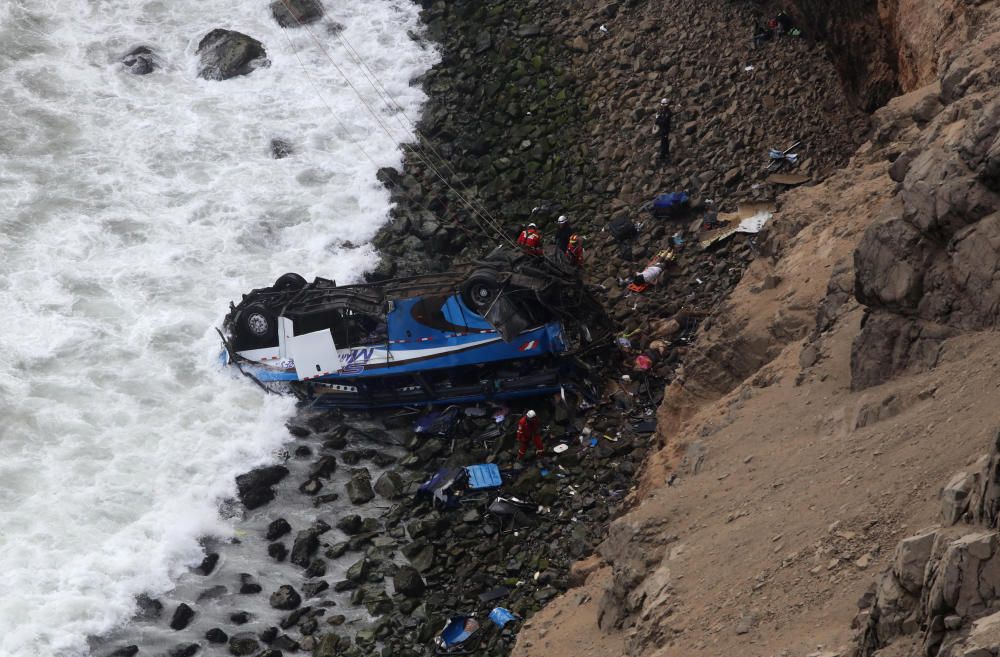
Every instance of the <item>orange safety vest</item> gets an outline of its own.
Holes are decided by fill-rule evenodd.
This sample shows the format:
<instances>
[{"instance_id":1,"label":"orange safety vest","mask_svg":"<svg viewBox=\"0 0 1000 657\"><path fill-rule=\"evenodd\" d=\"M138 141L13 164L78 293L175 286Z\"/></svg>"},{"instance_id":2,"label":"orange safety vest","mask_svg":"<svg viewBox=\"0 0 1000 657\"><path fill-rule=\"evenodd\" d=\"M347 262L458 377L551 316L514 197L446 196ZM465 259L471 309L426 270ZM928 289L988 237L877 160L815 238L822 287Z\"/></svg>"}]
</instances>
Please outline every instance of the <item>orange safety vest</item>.
<instances>
[{"instance_id":1,"label":"orange safety vest","mask_svg":"<svg viewBox=\"0 0 1000 657\"><path fill-rule=\"evenodd\" d=\"M529 228L523 231L518 238L517 243L522 246L527 253L539 256L543 254L541 235L534 229Z\"/></svg>"},{"instance_id":2,"label":"orange safety vest","mask_svg":"<svg viewBox=\"0 0 1000 657\"><path fill-rule=\"evenodd\" d=\"M582 247L578 245L573 246L569 246L566 251L566 254L571 264L577 267L582 267L584 259L584 251Z\"/></svg>"}]
</instances>

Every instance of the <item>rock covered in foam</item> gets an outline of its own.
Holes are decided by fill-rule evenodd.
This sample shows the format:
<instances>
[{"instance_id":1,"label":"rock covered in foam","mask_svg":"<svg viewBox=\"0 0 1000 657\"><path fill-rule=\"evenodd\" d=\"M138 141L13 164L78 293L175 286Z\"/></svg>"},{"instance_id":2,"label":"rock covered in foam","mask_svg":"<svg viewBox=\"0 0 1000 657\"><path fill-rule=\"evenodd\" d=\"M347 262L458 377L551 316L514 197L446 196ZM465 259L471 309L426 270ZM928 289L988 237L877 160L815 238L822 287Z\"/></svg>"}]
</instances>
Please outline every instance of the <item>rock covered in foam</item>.
<instances>
[{"instance_id":1,"label":"rock covered in foam","mask_svg":"<svg viewBox=\"0 0 1000 657\"><path fill-rule=\"evenodd\" d=\"M121 63L130 73L138 75L145 75L153 72L159 65L154 53L148 46L137 46L121 57Z\"/></svg>"}]
</instances>

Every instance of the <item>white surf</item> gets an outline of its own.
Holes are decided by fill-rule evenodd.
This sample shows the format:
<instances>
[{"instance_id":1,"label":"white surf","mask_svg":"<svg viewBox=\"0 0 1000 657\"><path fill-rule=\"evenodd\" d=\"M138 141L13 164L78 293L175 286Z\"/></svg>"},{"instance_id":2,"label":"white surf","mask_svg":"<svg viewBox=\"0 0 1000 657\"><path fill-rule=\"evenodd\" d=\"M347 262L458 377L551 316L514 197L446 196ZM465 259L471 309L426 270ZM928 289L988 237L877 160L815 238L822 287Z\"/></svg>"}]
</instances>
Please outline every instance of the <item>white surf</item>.
<instances>
[{"instance_id":1,"label":"white surf","mask_svg":"<svg viewBox=\"0 0 1000 657\"><path fill-rule=\"evenodd\" d=\"M233 476L272 459L272 452L288 438L284 425L292 405L218 369L216 326L232 299L289 271L353 281L376 260L368 241L387 218L388 195L374 179L377 166L398 165L404 132L387 106L352 63L329 23L332 19L411 119L415 119L424 94L409 81L432 65L436 54L407 35L418 28L417 7L406 0L327 5L328 19L308 30L278 28L265 0L45 0L0 6L0 134L0 307L6 313L0 339L0 579L0 654L16 657L83 654L87 635L104 633L128 620L137 593L166 591L183 568L201 558L197 537L232 530L217 514L218 500L234 493ZM237 30L263 41L272 66L220 83L198 79L196 47L201 36L218 27ZM117 60L136 44L154 48L164 66L149 76L130 75ZM338 64L393 131L384 133L333 64ZM274 160L268 151L271 138L286 139L296 151L288 159Z\"/></svg>"}]
</instances>

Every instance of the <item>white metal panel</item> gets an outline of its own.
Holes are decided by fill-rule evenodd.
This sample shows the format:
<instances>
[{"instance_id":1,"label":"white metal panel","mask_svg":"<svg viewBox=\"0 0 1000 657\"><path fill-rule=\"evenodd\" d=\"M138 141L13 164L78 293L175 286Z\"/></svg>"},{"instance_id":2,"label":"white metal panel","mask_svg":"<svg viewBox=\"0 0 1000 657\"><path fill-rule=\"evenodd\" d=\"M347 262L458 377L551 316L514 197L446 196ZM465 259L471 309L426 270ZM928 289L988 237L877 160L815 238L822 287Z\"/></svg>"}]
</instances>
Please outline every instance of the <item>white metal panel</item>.
<instances>
[{"instance_id":1,"label":"white metal panel","mask_svg":"<svg viewBox=\"0 0 1000 657\"><path fill-rule=\"evenodd\" d=\"M294 337L294 328L292 319L284 317L278 317L278 325L279 353L281 358L286 358L290 357L288 351L288 340Z\"/></svg>"},{"instance_id":2,"label":"white metal panel","mask_svg":"<svg viewBox=\"0 0 1000 657\"><path fill-rule=\"evenodd\" d=\"M328 329L288 338L286 343L289 354L294 361L297 375L299 380L306 380L333 373L340 370L340 362L332 335Z\"/></svg>"}]
</instances>

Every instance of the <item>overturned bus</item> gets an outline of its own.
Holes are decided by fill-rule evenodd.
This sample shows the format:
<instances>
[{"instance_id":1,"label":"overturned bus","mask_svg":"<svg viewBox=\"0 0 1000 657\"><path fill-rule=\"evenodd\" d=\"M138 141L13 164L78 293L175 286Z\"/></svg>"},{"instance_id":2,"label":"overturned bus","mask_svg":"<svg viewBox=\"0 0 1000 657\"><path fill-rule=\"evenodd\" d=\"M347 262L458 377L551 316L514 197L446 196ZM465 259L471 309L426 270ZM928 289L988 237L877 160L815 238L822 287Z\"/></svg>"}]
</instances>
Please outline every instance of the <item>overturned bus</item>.
<instances>
[{"instance_id":1,"label":"overturned bus","mask_svg":"<svg viewBox=\"0 0 1000 657\"><path fill-rule=\"evenodd\" d=\"M230 308L223 325L224 360L270 390L288 390L318 407L374 408L420 404L449 404L540 395L578 386L588 367L585 356L595 354L610 341L610 325L602 307L571 266L500 249L464 272L434 274L340 287L334 281L317 277L311 284L297 274L284 274L270 287L253 290Z\"/></svg>"}]
</instances>

